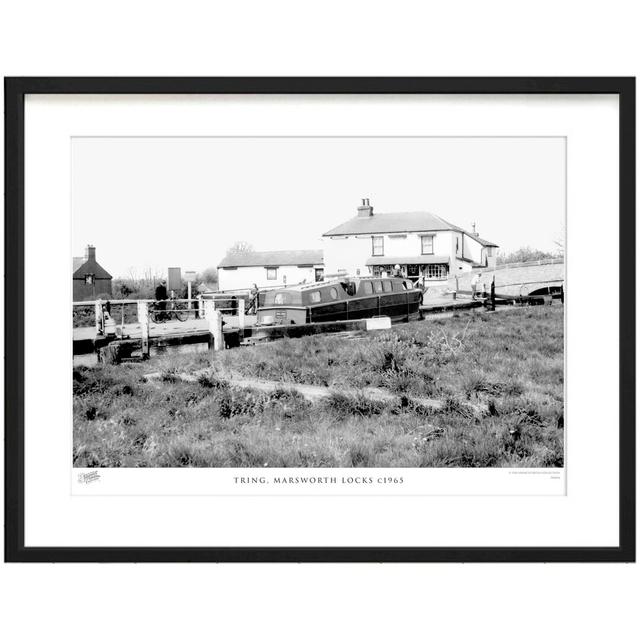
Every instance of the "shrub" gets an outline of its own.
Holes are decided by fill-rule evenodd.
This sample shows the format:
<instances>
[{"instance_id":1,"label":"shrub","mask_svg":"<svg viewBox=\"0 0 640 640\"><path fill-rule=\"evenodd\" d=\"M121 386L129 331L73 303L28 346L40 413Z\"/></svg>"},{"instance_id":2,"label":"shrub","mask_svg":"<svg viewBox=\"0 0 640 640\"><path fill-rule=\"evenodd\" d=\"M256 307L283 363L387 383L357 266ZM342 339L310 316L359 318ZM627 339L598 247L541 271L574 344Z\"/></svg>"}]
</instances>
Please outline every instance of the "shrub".
<instances>
[{"instance_id":1,"label":"shrub","mask_svg":"<svg viewBox=\"0 0 640 640\"><path fill-rule=\"evenodd\" d=\"M161 381L166 383L173 384L179 381L178 373L175 368L171 368L163 371L161 375Z\"/></svg>"},{"instance_id":2,"label":"shrub","mask_svg":"<svg viewBox=\"0 0 640 640\"><path fill-rule=\"evenodd\" d=\"M219 379L214 373L209 372L207 373L203 373L199 375L197 380L199 385L207 389L226 389L229 387L229 383L227 381Z\"/></svg>"},{"instance_id":3,"label":"shrub","mask_svg":"<svg viewBox=\"0 0 640 640\"><path fill-rule=\"evenodd\" d=\"M452 396L448 396L443 399L443 402L441 412L444 413L456 414L464 418L470 419L474 417L474 413L471 408L463 404L456 398Z\"/></svg>"},{"instance_id":4,"label":"shrub","mask_svg":"<svg viewBox=\"0 0 640 640\"><path fill-rule=\"evenodd\" d=\"M325 406L339 416L344 417L356 415L363 416L370 416L382 414L386 409L390 408L388 403L384 401L375 400L368 397L363 393L349 394L338 392L332 392L330 396L323 400Z\"/></svg>"}]
</instances>

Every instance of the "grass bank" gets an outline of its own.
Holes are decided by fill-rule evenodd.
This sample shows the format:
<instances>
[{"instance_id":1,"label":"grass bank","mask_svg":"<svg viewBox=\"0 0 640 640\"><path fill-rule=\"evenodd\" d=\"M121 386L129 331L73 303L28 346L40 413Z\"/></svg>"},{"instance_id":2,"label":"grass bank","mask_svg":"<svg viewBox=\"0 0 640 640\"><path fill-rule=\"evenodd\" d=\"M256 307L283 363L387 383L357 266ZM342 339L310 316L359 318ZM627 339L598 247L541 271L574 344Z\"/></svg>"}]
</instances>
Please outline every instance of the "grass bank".
<instances>
[{"instance_id":1,"label":"grass bank","mask_svg":"<svg viewBox=\"0 0 640 640\"><path fill-rule=\"evenodd\" d=\"M79 466L373 467L563 466L563 307L558 306L521 308L495 313L461 313L458 317L400 325L353 341L333 336L313 336L217 353L156 358L147 363L74 369L74 465ZM235 388L226 381L230 375L279 381L284 388L268 392ZM285 386L291 383L319 385L332 392L314 404ZM394 396L384 401L368 399L361 391L369 386L389 390ZM417 397L441 399L438 411L408 400ZM209 368L195 383L181 381L176 374L198 371ZM145 373L162 370L159 380L145 381ZM470 410L468 402L488 407L481 415Z\"/></svg>"}]
</instances>

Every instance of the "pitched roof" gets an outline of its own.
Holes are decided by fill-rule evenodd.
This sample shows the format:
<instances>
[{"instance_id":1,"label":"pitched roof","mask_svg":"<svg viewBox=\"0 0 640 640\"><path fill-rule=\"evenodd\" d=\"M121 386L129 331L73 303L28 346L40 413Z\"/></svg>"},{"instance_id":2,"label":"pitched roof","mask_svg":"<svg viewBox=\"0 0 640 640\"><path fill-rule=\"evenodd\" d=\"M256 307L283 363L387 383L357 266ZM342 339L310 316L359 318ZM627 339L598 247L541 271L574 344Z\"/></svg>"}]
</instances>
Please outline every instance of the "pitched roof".
<instances>
[{"instance_id":1,"label":"pitched roof","mask_svg":"<svg viewBox=\"0 0 640 640\"><path fill-rule=\"evenodd\" d=\"M229 254L222 259L218 266L219 268L230 267L253 266L272 266L274 267L288 265L311 265L323 263L323 254L322 250L289 250L285 251L270 251L248 252Z\"/></svg>"},{"instance_id":2,"label":"pitched roof","mask_svg":"<svg viewBox=\"0 0 640 640\"><path fill-rule=\"evenodd\" d=\"M427 231L452 230L464 231L459 227L455 226L437 215L427 212L404 212L402 213L390 213L376 214L369 216L357 216L338 226L324 233L323 236L382 233L416 232Z\"/></svg>"},{"instance_id":3,"label":"pitched roof","mask_svg":"<svg viewBox=\"0 0 640 640\"><path fill-rule=\"evenodd\" d=\"M94 260L87 260L73 272L73 279L84 279L85 275L89 274L93 274L96 279L112 279L112 276L101 266ZM74 259L74 267L75 265L75 257Z\"/></svg>"},{"instance_id":4,"label":"pitched roof","mask_svg":"<svg viewBox=\"0 0 640 640\"><path fill-rule=\"evenodd\" d=\"M85 262L85 258L83 257L73 257L73 264L72 273L76 273L74 272Z\"/></svg>"},{"instance_id":5,"label":"pitched roof","mask_svg":"<svg viewBox=\"0 0 640 640\"><path fill-rule=\"evenodd\" d=\"M472 237L484 246L496 247L500 247L497 244L487 240L483 239L478 236L473 236L472 234Z\"/></svg>"},{"instance_id":6,"label":"pitched roof","mask_svg":"<svg viewBox=\"0 0 640 640\"><path fill-rule=\"evenodd\" d=\"M400 213L385 213L368 216L357 216L338 226L324 233L323 236L327 236L386 233L423 232L452 230L461 232L476 240L484 246L499 247L495 243L481 238L449 222L437 215L429 212L404 212Z\"/></svg>"}]
</instances>

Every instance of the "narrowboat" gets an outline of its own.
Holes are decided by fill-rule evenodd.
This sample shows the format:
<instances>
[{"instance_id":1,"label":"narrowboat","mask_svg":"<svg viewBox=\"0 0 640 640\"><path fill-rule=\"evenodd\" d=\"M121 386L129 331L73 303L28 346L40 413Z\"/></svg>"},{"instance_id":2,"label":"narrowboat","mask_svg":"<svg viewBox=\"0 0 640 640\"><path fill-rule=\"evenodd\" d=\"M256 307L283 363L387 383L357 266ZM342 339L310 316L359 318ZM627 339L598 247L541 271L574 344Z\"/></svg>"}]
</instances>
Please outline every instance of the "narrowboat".
<instances>
[{"instance_id":1,"label":"narrowboat","mask_svg":"<svg viewBox=\"0 0 640 640\"><path fill-rule=\"evenodd\" d=\"M330 322L368 318L379 316L389 316L393 322L406 321L420 317L420 307L423 291L419 288L414 288L411 280L398 277L357 277L317 282L312 284L302 284L269 291L261 292L257 314L257 325L265 325L302 324L320 322Z\"/></svg>"}]
</instances>

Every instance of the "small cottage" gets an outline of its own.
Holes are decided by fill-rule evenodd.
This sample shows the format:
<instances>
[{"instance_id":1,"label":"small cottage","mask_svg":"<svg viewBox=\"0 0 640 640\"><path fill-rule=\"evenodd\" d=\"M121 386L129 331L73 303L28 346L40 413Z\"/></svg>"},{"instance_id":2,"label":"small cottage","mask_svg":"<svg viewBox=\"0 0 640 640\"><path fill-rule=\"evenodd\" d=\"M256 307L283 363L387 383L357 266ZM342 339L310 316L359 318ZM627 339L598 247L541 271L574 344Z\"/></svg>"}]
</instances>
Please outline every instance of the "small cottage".
<instances>
[{"instance_id":1,"label":"small cottage","mask_svg":"<svg viewBox=\"0 0 640 640\"><path fill-rule=\"evenodd\" d=\"M298 284L303 282L310 283L321 280L324 273L322 250L291 250L289 251L258 251L234 253L229 254L218 264L218 283L219 289L225 291L245 289L249 289L255 284L260 288L274 288L286 285Z\"/></svg>"},{"instance_id":2,"label":"small cottage","mask_svg":"<svg viewBox=\"0 0 640 640\"><path fill-rule=\"evenodd\" d=\"M86 248L84 257L73 257L73 301L79 301L94 300L100 298L107 299L112 297L112 276L100 265L96 262L96 248L89 244Z\"/></svg>"}]
</instances>

